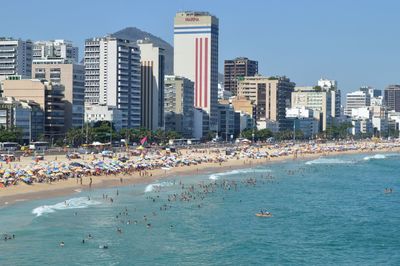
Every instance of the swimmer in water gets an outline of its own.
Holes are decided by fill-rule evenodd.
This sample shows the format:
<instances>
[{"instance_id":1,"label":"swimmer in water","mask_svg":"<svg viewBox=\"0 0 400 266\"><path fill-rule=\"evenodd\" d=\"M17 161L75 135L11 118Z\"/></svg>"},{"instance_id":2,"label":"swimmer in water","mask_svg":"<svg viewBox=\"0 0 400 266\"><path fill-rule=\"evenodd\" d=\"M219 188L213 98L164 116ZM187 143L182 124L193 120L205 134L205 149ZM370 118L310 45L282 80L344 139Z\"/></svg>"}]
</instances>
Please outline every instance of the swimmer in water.
<instances>
[{"instance_id":1,"label":"swimmer in water","mask_svg":"<svg viewBox=\"0 0 400 266\"><path fill-rule=\"evenodd\" d=\"M64 247L64 245L65 245L63 241L60 242L60 247Z\"/></svg>"}]
</instances>

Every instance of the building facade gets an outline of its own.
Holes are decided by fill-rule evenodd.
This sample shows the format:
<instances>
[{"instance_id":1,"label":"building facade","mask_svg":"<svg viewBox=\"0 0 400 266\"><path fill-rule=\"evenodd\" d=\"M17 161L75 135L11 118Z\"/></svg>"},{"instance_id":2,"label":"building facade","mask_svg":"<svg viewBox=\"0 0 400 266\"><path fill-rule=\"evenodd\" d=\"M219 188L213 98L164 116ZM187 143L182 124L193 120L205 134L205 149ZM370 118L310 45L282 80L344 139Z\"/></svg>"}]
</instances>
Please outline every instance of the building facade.
<instances>
[{"instance_id":1,"label":"building facade","mask_svg":"<svg viewBox=\"0 0 400 266\"><path fill-rule=\"evenodd\" d=\"M233 106L230 104L219 104L218 107L218 122L219 120L218 129L218 135L222 140L226 141L230 141L233 139L235 132L235 112Z\"/></svg>"},{"instance_id":2,"label":"building facade","mask_svg":"<svg viewBox=\"0 0 400 266\"><path fill-rule=\"evenodd\" d=\"M188 78L195 83L194 102L194 107L203 109L209 116L209 126L206 126L211 130L217 130L218 109L217 105L218 93L218 47L219 25L218 19L206 12L180 12L176 14L174 21L174 74Z\"/></svg>"},{"instance_id":3,"label":"building facade","mask_svg":"<svg viewBox=\"0 0 400 266\"><path fill-rule=\"evenodd\" d=\"M165 120L165 131L175 131L183 135L183 137L190 138L193 136L194 112L194 108L193 104L194 100L194 82L188 79L183 77L173 76L165 76L165 98L164 102Z\"/></svg>"},{"instance_id":4,"label":"building facade","mask_svg":"<svg viewBox=\"0 0 400 266\"><path fill-rule=\"evenodd\" d=\"M319 87L321 87L323 91L329 91L331 94L331 117L333 118L337 118L341 116L341 92L339 88L338 89L338 84L336 80L320 79L317 83Z\"/></svg>"},{"instance_id":5,"label":"building facade","mask_svg":"<svg viewBox=\"0 0 400 266\"><path fill-rule=\"evenodd\" d=\"M384 89L384 102L390 111L400 112L400 85L389 85L388 87Z\"/></svg>"},{"instance_id":6,"label":"building facade","mask_svg":"<svg viewBox=\"0 0 400 266\"><path fill-rule=\"evenodd\" d=\"M62 59L67 60L71 63L79 63L79 48L74 46L71 41L63 40L52 40L48 41L35 41L33 45L33 59L38 61L45 60Z\"/></svg>"},{"instance_id":7,"label":"building facade","mask_svg":"<svg viewBox=\"0 0 400 266\"><path fill-rule=\"evenodd\" d=\"M232 60L225 60L224 65L224 90L231 92L233 96L237 96L237 85L238 81L244 77L249 76L255 76L258 72L258 61L251 60L245 57L239 57Z\"/></svg>"},{"instance_id":8,"label":"building facade","mask_svg":"<svg viewBox=\"0 0 400 266\"><path fill-rule=\"evenodd\" d=\"M164 78L165 60L164 49L155 46L148 40L143 40L138 42L141 55L141 126L151 130L164 129Z\"/></svg>"},{"instance_id":9,"label":"building facade","mask_svg":"<svg viewBox=\"0 0 400 266\"><path fill-rule=\"evenodd\" d=\"M2 81L3 97L13 97L20 101L32 101L37 103L44 114L44 136L50 139L65 138L64 110L65 106L63 101L64 95L64 86L57 84L53 84L49 82L35 79L26 79L24 80L6 80Z\"/></svg>"},{"instance_id":10,"label":"building facade","mask_svg":"<svg viewBox=\"0 0 400 266\"><path fill-rule=\"evenodd\" d=\"M260 129L265 128L269 128L274 131L288 130L290 126L286 122L286 108L289 108L291 103L291 94L295 85L288 77L270 77L256 76L254 77L244 77L238 84L238 96L243 97L255 103L256 109L256 116L257 127Z\"/></svg>"},{"instance_id":11,"label":"building facade","mask_svg":"<svg viewBox=\"0 0 400 266\"><path fill-rule=\"evenodd\" d=\"M120 130L122 127L122 111L113 106L101 105L86 105L85 108L85 123L93 124L96 122L101 121L105 121L112 122L114 127L116 130Z\"/></svg>"},{"instance_id":12,"label":"building facade","mask_svg":"<svg viewBox=\"0 0 400 266\"><path fill-rule=\"evenodd\" d=\"M9 76L19 75L23 78L31 78L32 58L32 42L29 40L26 41L22 40L18 40L10 38L0 38L0 80L4 80Z\"/></svg>"},{"instance_id":13,"label":"building facade","mask_svg":"<svg viewBox=\"0 0 400 266\"><path fill-rule=\"evenodd\" d=\"M85 66L85 104L93 105L105 105L115 107L121 111L122 115L122 127L127 128L136 128L140 127L141 121L141 77L140 52L136 42L109 37L103 37L88 39L85 42L85 54L84 58Z\"/></svg>"},{"instance_id":14,"label":"building facade","mask_svg":"<svg viewBox=\"0 0 400 266\"><path fill-rule=\"evenodd\" d=\"M292 108L300 108L304 107L313 110L314 117L318 120L320 125L319 128L320 131L326 131L327 127L331 124L332 112L332 95L330 91L322 90L317 90L313 87L296 87L292 95Z\"/></svg>"},{"instance_id":15,"label":"building facade","mask_svg":"<svg viewBox=\"0 0 400 266\"><path fill-rule=\"evenodd\" d=\"M20 129L22 133L22 144L28 144L31 139L31 114L32 110L30 106L25 102L21 102L16 100L12 97L6 97L4 98L0 98L0 127L3 127L7 129L16 128Z\"/></svg>"},{"instance_id":16,"label":"building facade","mask_svg":"<svg viewBox=\"0 0 400 266\"><path fill-rule=\"evenodd\" d=\"M42 80L46 80L54 84L61 84L64 88L64 96L63 100L65 104L65 121L64 121L66 130L73 127L82 127L84 120L84 96L85 98L84 89L85 91L84 82L84 65L69 63L65 60L49 60L34 60L32 67L32 78Z\"/></svg>"},{"instance_id":17,"label":"building facade","mask_svg":"<svg viewBox=\"0 0 400 266\"><path fill-rule=\"evenodd\" d=\"M370 94L363 91L354 91L356 92L347 93L346 98L346 102L345 115L347 116L351 116L352 114L352 109L361 108L370 106L371 102Z\"/></svg>"}]
</instances>

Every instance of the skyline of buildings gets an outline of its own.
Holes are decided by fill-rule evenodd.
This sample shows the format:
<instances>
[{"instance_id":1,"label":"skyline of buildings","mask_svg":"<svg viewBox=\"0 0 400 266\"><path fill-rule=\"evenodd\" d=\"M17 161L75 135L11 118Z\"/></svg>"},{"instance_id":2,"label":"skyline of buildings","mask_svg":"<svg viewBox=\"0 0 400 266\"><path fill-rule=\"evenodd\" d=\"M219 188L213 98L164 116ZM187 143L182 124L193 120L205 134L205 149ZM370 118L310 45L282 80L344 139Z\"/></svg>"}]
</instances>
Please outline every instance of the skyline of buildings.
<instances>
[{"instance_id":1,"label":"skyline of buildings","mask_svg":"<svg viewBox=\"0 0 400 266\"><path fill-rule=\"evenodd\" d=\"M152 130L174 130L188 137L202 138L211 132L216 132L227 140L247 128L268 129L274 132L296 129L301 129L308 136L314 136L317 123L319 132L325 132L332 126L347 121L352 123L354 134L371 132L371 128L378 131L387 130L389 124L388 111L400 112L400 85L390 85L382 92L366 85L355 92L347 93L345 109L341 104L341 91L336 80L320 78L314 86L295 87L295 83L285 76L266 76L258 74L258 61L242 57L224 61L224 84L218 84L218 53L219 19L207 12L177 12L174 21L174 76L165 76L165 51L153 43L151 39L134 40L109 36L88 38L85 42L83 65L79 63L79 50L72 42L65 40L26 41L0 37L0 79L2 83L3 96L13 97L17 100L35 100L47 115L44 124L45 135L54 136L62 135L70 128L83 126L84 122L112 121L117 129L142 127ZM59 129L61 113L64 119L64 127ZM32 95L36 91L40 96ZM21 86L26 86L25 92Z\"/></svg>"}]
</instances>

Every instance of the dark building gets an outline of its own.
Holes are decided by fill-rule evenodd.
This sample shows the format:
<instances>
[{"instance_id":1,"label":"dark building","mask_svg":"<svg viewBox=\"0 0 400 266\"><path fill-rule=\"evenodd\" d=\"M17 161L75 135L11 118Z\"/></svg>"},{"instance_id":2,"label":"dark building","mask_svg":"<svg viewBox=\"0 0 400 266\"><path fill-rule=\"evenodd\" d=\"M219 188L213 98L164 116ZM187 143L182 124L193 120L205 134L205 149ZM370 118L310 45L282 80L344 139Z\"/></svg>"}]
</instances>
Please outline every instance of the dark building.
<instances>
[{"instance_id":1,"label":"dark building","mask_svg":"<svg viewBox=\"0 0 400 266\"><path fill-rule=\"evenodd\" d=\"M384 91L384 100L385 104L388 108L388 110L393 110L397 112L400 112L400 85L389 85Z\"/></svg>"},{"instance_id":2,"label":"dark building","mask_svg":"<svg viewBox=\"0 0 400 266\"><path fill-rule=\"evenodd\" d=\"M248 58L244 57L240 57L233 60L225 60L224 65L224 90L229 91L235 96L237 95L237 86L238 80L246 76L253 76L258 73L258 61L249 60Z\"/></svg>"}]
</instances>

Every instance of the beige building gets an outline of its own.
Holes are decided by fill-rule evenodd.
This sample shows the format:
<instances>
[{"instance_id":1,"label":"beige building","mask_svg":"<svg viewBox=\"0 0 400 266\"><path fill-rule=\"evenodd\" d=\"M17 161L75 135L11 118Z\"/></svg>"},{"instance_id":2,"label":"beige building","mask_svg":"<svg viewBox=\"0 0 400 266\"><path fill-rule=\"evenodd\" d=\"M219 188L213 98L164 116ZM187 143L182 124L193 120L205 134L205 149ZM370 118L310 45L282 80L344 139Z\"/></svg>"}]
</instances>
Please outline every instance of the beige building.
<instances>
[{"instance_id":1,"label":"beige building","mask_svg":"<svg viewBox=\"0 0 400 266\"><path fill-rule=\"evenodd\" d=\"M76 64L68 63L64 60L44 60L38 61L34 60L32 67L32 78L36 79L49 81L53 84L58 83L64 86L64 97L63 99L65 103L65 116L64 121L66 129L74 127L82 127L84 120L84 95L85 97L84 89L84 66Z\"/></svg>"},{"instance_id":2,"label":"beige building","mask_svg":"<svg viewBox=\"0 0 400 266\"><path fill-rule=\"evenodd\" d=\"M235 111L235 112L239 112L250 115L250 117L253 117L255 106L254 102L251 101L242 96L237 96L231 99L230 100L230 101Z\"/></svg>"},{"instance_id":3,"label":"beige building","mask_svg":"<svg viewBox=\"0 0 400 266\"><path fill-rule=\"evenodd\" d=\"M286 108L290 108L291 98L291 93L295 85L295 84L285 77L272 77L256 76L252 77L244 77L238 84L238 97L244 97L256 104L256 117L255 117L258 129L269 128L274 131L288 130L289 126L286 120Z\"/></svg>"},{"instance_id":4,"label":"beige building","mask_svg":"<svg viewBox=\"0 0 400 266\"><path fill-rule=\"evenodd\" d=\"M49 138L55 139L56 138L65 138L64 111L64 104L63 100L64 94L64 87L60 85L47 82L42 82L36 79L26 79L24 80L5 80L1 82L3 93L3 97L13 97L18 100L33 101L39 104L40 108L44 110L45 116L45 131L44 135Z\"/></svg>"},{"instance_id":5,"label":"beige building","mask_svg":"<svg viewBox=\"0 0 400 266\"><path fill-rule=\"evenodd\" d=\"M141 61L141 126L150 130L164 129L164 76L165 60L164 49L161 48L154 45L149 39L137 41L140 49Z\"/></svg>"},{"instance_id":6,"label":"beige building","mask_svg":"<svg viewBox=\"0 0 400 266\"><path fill-rule=\"evenodd\" d=\"M314 110L314 117L320 121L320 130L325 131L331 122L331 106L332 102L331 99L332 95L330 91L321 90L317 90L313 87L296 87L292 95L292 105L291 103L292 108L301 108L303 107Z\"/></svg>"},{"instance_id":7,"label":"beige building","mask_svg":"<svg viewBox=\"0 0 400 266\"><path fill-rule=\"evenodd\" d=\"M42 109L46 108L45 107L45 85L39 80L26 79L22 80L4 80L1 82L3 91L3 97L13 97L18 100L30 100L35 102L39 104Z\"/></svg>"}]
</instances>

